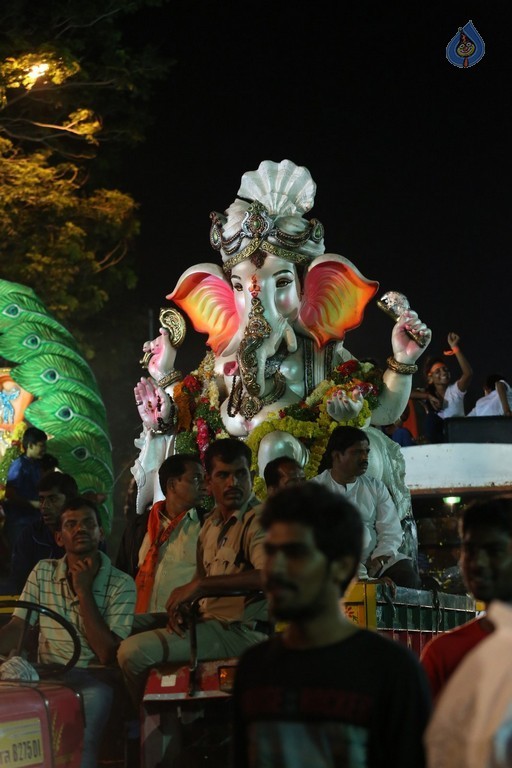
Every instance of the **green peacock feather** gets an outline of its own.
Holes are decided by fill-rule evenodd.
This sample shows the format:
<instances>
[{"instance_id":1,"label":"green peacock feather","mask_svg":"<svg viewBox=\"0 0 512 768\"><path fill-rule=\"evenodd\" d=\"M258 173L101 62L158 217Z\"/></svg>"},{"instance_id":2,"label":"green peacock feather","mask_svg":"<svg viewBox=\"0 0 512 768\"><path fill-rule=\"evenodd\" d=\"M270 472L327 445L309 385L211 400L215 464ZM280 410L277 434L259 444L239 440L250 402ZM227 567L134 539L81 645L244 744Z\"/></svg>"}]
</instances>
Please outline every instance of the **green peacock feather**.
<instances>
[{"instance_id":1,"label":"green peacock feather","mask_svg":"<svg viewBox=\"0 0 512 768\"><path fill-rule=\"evenodd\" d=\"M106 532L110 532L113 512L112 492L113 478L111 446L105 409L94 374L80 353L74 338L49 312L31 288L0 279L0 355L13 364L11 378L36 398L25 410L25 419L49 435L48 450L59 459L59 467L74 477L81 493L93 492L106 495L106 501L101 505L102 523Z\"/></svg>"}]
</instances>

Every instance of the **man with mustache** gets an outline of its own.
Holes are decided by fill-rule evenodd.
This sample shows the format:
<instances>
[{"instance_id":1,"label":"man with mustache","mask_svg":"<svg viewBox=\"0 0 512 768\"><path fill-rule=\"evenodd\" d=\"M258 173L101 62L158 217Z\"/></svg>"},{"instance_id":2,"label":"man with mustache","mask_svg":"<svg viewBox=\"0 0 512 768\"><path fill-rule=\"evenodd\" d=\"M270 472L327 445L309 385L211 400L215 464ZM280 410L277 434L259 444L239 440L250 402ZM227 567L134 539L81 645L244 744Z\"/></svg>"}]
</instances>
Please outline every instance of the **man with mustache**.
<instances>
[{"instance_id":1,"label":"man with mustache","mask_svg":"<svg viewBox=\"0 0 512 768\"><path fill-rule=\"evenodd\" d=\"M251 451L242 441L232 438L216 440L206 450L204 460L207 484L216 504L204 523L197 543L197 567L193 580L172 591L167 602L167 629L156 629L145 633L143 646L133 638L128 638L119 648L118 659L134 704L140 703L149 668L163 662L182 664L190 659L190 646L187 628L187 618L191 602L201 598L200 617L197 627L198 657L201 661L237 656L249 646L266 638L270 628L267 622L266 601L260 596L246 598L237 596L215 597L215 593L229 589L257 591L261 589L261 571L263 560L263 532L254 508L259 502L252 494L251 463Z\"/></svg>"},{"instance_id":2,"label":"man with mustache","mask_svg":"<svg viewBox=\"0 0 512 768\"><path fill-rule=\"evenodd\" d=\"M81 654L74 668L65 673L64 681L81 691L85 717L84 744L80 768L95 768L102 733L108 719L113 699L113 688L106 670L94 670L99 665L114 666L119 642L129 634L132 626L135 601L135 583L131 577L112 566L110 559L98 548L103 536L97 505L83 495L68 501L61 512L55 534L57 543L65 549L65 556L60 559L43 559L30 572L20 599L50 608L71 622L77 631L81 645ZM38 660L42 663L66 663L71 656L72 640L48 617L41 615L39 619ZM17 608L8 624L0 630L0 653L6 655L16 647L25 630L25 609ZM32 615L31 622L35 622L38 615Z\"/></svg>"},{"instance_id":3,"label":"man with mustache","mask_svg":"<svg viewBox=\"0 0 512 768\"><path fill-rule=\"evenodd\" d=\"M286 623L283 631L243 653L235 676L232 767L236 768L350 766L421 768L424 764L422 736L431 709L427 682L421 666L411 651L400 644L353 623L344 613L342 599L356 574L360 562L364 529L358 510L346 498L310 481L298 487L287 488L268 498L260 518L266 532L263 580L272 619Z\"/></svg>"},{"instance_id":4,"label":"man with mustache","mask_svg":"<svg viewBox=\"0 0 512 768\"><path fill-rule=\"evenodd\" d=\"M332 431L325 453L329 467L312 480L345 497L354 504L361 514L364 525L364 536L362 558L358 572L358 579L373 579L390 578L396 585L412 588L419 588L421 583L410 559L399 551L403 537L403 533L397 508L385 484L380 480L366 475L370 447L368 435L358 428L347 426L338 426Z\"/></svg>"}]
</instances>

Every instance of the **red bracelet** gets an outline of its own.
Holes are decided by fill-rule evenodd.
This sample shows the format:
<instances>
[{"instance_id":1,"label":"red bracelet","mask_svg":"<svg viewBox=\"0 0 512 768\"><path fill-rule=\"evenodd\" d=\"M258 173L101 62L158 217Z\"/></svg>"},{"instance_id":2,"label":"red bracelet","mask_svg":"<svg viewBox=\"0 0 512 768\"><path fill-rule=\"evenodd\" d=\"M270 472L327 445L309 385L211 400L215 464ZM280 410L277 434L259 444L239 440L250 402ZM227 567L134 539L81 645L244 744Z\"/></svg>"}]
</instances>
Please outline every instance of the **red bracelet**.
<instances>
[{"instance_id":1,"label":"red bracelet","mask_svg":"<svg viewBox=\"0 0 512 768\"><path fill-rule=\"evenodd\" d=\"M458 346L454 346L449 350L444 351L443 354L446 356L448 356L457 354L460 350Z\"/></svg>"}]
</instances>

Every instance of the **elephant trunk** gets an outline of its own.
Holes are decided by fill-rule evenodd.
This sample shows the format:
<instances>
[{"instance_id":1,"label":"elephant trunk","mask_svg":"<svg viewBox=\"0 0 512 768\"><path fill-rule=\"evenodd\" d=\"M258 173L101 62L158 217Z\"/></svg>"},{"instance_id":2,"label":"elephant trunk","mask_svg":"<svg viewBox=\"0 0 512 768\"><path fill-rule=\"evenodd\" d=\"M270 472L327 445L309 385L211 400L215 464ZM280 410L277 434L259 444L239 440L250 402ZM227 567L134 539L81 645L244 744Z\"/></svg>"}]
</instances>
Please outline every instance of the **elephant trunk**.
<instances>
[{"instance_id":1,"label":"elephant trunk","mask_svg":"<svg viewBox=\"0 0 512 768\"><path fill-rule=\"evenodd\" d=\"M238 385L237 392L233 392L232 403L232 410L239 411L245 418L250 419L259 412L264 405L277 400L284 392L286 386L283 375L278 371L274 374L274 388L267 396L263 395L265 384L264 376L265 364L268 356L264 348L272 333L272 327L264 315L265 310L258 296L253 296L247 323L237 356L241 380Z\"/></svg>"}]
</instances>

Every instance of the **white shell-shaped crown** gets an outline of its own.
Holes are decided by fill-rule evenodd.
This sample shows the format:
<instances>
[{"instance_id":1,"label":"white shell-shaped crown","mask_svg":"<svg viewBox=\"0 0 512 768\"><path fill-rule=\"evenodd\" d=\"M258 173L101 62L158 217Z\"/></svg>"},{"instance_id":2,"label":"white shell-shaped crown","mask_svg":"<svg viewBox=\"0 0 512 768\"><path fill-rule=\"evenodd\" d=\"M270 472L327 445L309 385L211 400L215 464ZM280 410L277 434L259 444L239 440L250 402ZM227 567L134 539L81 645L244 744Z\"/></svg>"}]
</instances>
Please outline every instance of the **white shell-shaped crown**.
<instances>
[{"instance_id":1,"label":"white shell-shaped crown","mask_svg":"<svg viewBox=\"0 0 512 768\"><path fill-rule=\"evenodd\" d=\"M257 170L244 173L238 193L240 197L258 201L264 205L272 216L280 217L305 213L313 207L316 190L316 186L307 168L295 165L291 160L284 160L279 163L268 160L261 162Z\"/></svg>"},{"instance_id":2,"label":"white shell-shaped crown","mask_svg":"<svg viewBox=\"0 0 512 768\"><path fill-rule=\"evenodd\" d=\"M224 215L215 212L211 213L210 243L215 250L220 251L226 272L259 249L299 264L308 263L325 252L323 225L317 219L306 220L302 215L313 208L316 186L307 168L298 166L288 159L278 163L267 160L261 162L257 170L243 173L237 199L226 209Z\"/></svg>"}]
</instances>

